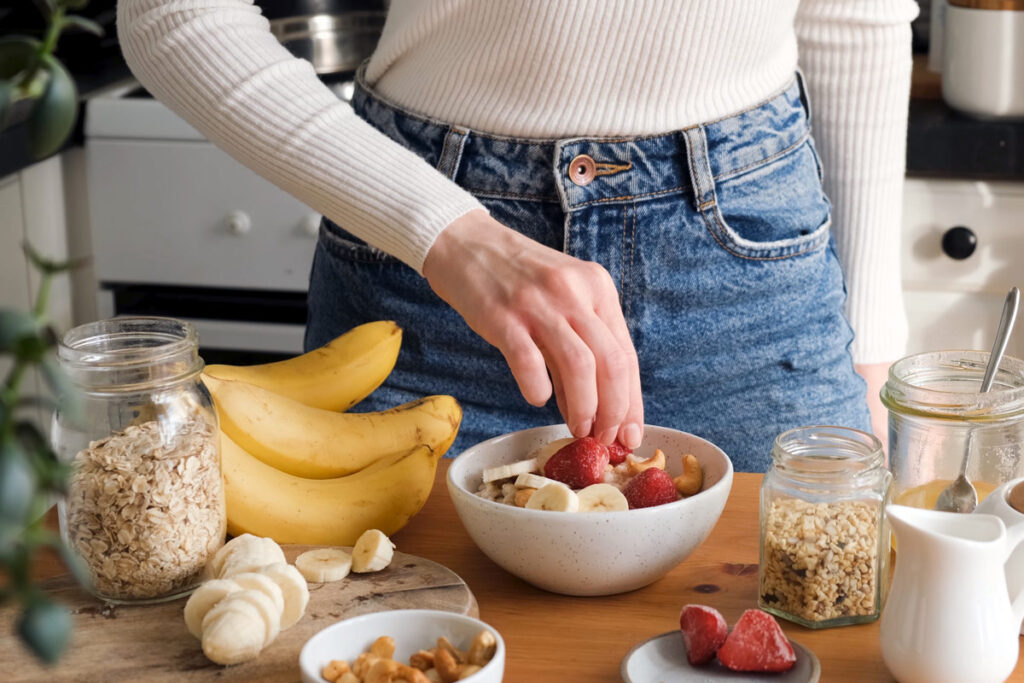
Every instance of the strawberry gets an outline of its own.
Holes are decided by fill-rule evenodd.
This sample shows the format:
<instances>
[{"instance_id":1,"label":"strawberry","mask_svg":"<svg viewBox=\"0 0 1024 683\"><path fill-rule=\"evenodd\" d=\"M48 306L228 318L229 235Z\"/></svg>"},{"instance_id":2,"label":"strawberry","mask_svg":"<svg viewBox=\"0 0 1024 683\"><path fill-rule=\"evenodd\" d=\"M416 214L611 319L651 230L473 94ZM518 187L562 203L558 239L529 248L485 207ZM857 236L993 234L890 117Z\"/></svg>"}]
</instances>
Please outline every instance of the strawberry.
<instances>
[{"instance_id":1,"label":"strawberry","mask_svg":"<svg viewBox=\"0 0 1024 683\"><path fill-rule=\"evenodd\" d=\"M608 448L594 438L589 436L577 439L563 447L550 457L544 466L544 475L565 484L574 489L579 489L604 481L605 469L609 462Z\"/></svg>"},{"instance_id":2,"label":"strawberry","mask_svg":"<svg viewBox=\"0 0 1024 683\"><path fill-rule=\"evenodd\" d=\"M632 478L623 489L623 493L629 504L630 509L649 507L677 501L679 496L671 476L663 470L656 467L651 467L641 472Z\"/></svg>"},{"instance_id":3,"label":"strawberry","mask_svg":"<svg viewBox=\"0 0 1024 683\"><path fill-rule=\"evenodd\" d=\"M717 651L728 636L728 628L725 619L716 609L707 606L690 604L683 607L680 616L680 628L687 653L688 662L692 665L699 665L708 663L714 658Z\"/></svg>"},{"instance_id":4,"label":"strawberry","mask_svg":"<svg viewBox=\"0 0 1024 683\"><path fill-rule=\"evenodd\" d=\"M737 671L779 672L789 670L795 664L796 658L794 650L778 624L770 614L756 609L749 609L743 613L718 651L718 659L727 668Z\"/></svg>"},{"instance_id":5,"label":"strawberry","mask_svg":"<svg viewBox=\"0 0 1024 683\"><path fill-rule=\"evenodd\" d=\"M633 452L632 450L627 448L616 439L608 448L609 454L609 461L612 466L620 464L626 460L627 456Z\"/></svg>"}]
</instances>

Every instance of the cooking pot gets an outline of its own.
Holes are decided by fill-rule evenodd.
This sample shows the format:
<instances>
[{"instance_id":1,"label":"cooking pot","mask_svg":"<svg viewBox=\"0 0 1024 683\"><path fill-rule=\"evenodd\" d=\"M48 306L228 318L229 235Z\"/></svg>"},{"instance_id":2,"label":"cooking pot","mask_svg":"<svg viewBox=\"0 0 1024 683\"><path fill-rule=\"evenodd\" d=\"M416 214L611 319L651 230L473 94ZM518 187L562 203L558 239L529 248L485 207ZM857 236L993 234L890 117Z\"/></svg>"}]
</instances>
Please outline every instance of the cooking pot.
<instances>
[{"instance_id":1,"label":"cooking pot","mask_svg":"<svg viewBox=\"0 0 1024 683\"><path fill-rule=\"evenodd\" d=\"M990 118L1024 119L1024 0L949 0L945 18L942 77L943 97L950 107L971 115Z\"/></svg>"},{"instance_id":2,"label":"cooking pot","mask_svg":"<svg viewBox=\"0 0 1024 683\"><path fill-rule=\"evenodd\" d=\"M383 27L387 9L387 0L256 0L270 23L271 31L288 50L297 56L309 60L319 75L351 73L373 52Z\"/></svg>"}]
</instances>

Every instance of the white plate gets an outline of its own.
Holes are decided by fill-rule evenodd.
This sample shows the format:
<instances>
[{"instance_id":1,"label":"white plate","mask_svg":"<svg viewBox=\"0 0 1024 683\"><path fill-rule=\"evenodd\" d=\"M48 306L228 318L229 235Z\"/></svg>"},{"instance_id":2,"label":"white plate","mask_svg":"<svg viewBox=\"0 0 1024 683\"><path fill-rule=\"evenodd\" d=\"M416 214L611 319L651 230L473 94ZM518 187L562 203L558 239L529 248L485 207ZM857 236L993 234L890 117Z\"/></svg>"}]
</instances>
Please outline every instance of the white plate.
<instances>
[{"instance_id":1,"label":"white plate","mask_svg":"<svg viewBox=\"0 0 1024 683\"><path fill-rule=\"evenodd\" d=\"M796 662L789 671L780 673L748 673L731 671L714 660L707 665L691 666L688 662L681 632L676 630L643 641L630 650L622 661L621 674L625 683L688 683L729 681L742 682L771 681L775 683L817 683L820 677L820 663L813 653L793 640L789 641L796 654Z\"/></svg>"}]
</instances>

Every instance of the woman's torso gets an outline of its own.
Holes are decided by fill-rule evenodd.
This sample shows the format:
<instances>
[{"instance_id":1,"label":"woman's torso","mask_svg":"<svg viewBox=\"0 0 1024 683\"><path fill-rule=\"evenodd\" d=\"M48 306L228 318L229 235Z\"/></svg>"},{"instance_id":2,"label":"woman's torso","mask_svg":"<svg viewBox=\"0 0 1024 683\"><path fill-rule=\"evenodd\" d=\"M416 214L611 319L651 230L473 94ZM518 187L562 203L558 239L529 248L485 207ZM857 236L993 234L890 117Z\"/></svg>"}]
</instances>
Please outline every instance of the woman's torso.
<instances>
[{"instance_id":1,"label":"woman's torso","mask_svg":"<svg viewBox=\"0 0 1024 683\"><path fill-rule=\"evenodd\" d=\"M488 2L473 0L392 0L386 26L366 71L366 78L381 94L406 109L483 132L521 137L551 138L656 134L719 119L765 100L787 85L797 64L797 44L793 26L798 0L755 2L748 0L559 0L527 0Z\"/></svg>"}]
</instances>

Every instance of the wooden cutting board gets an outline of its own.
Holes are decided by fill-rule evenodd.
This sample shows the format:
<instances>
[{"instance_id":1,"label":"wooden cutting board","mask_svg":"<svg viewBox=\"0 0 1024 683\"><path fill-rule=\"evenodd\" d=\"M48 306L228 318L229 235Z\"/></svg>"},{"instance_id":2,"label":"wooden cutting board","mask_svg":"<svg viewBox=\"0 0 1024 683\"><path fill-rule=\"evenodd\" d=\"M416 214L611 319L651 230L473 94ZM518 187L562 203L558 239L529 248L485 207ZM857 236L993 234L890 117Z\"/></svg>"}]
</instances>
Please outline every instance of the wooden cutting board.
<instances>
[{"instance_id":1,"label":"wooden cutting board","mask_svg":"<svg viewBox=\"0 0 1024 683\"><path fill-rule=\"evenodd\" d=\"M108 606L81 590L69 576L56 577L43 584L49 594L74 610L72 643L56 668L41 667L18 639L14 626L16 614L11 605L0 610L0 658L3 681L177 681L299 681L298 655L305 642L322 628L346 618L372 612L396 609L439 609L478 617L477 601L463 580L447 568L418 556L397 552L390 566L378 573L352 574L343 581L310 585L310 600L305 615L296 625L280 634L255 660L228 668L211 663L203 654L199 642L188 633L183 618L184 598L163 604L140 606ZM312 546L284 545L283 549L289 562Z\"/></svg>"}]
</instances>

